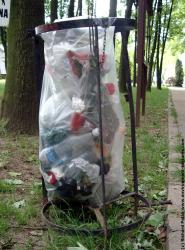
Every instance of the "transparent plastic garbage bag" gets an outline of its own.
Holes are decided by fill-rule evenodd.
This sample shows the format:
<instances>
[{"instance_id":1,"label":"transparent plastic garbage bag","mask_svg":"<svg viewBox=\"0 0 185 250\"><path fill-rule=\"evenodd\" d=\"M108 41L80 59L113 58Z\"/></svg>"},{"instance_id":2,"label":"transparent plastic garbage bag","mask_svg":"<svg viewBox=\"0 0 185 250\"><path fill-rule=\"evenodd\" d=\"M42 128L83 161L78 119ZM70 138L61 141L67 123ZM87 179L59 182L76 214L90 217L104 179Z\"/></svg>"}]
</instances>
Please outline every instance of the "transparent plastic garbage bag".
<instances>
[{"instance_id":1,"label":"transparent plastic garbage bag","mask_svg":"<svg viewBox=\"0 0 185 250\"><path fill-rule=\"evenodd\" d=\"M89 36L89 28L77 28L73 29L63 30L49 32L42 34L45 46L45 68L40 106L39 118L40 140L40 152L39 154L41 165L40 169L44 179L49 199L65 199L88 200L91 204L101 206L102 202L102 191L100 161L100 142L98 104L97 71L95 65L95 57L90 53ZM103 58L104 28L98 28L99 38L99 54L101 77L102 109L103 135L103 146L105 166L105 177L106 199L107 201L117 197L124 188L122 163L124 136L124 120L119 95L118 85L116 75L113 40L114 31L114 27L108 27L106 34L106 44L104 61Z\"/></svg>"}]
</instances>

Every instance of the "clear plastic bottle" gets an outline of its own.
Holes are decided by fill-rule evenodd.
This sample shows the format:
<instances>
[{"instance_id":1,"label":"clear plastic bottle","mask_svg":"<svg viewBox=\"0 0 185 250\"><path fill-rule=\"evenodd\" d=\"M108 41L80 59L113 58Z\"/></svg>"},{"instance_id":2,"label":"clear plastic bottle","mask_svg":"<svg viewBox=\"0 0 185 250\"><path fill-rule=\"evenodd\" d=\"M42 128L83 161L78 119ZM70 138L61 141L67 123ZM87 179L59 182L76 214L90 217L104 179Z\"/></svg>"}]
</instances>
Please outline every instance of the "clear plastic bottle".
<instances>
[{"instance_id":1,"label":"clear plastic bottle","mask_svg":"<svg viewBox=\"0 0 185 250\"><path fill-rule=\"evenodd\" d=\"M41 151L39 156L41 163L42 168L49 171L51 167L63 164L65 164L85 153L85 159L88 160L93 161L93 157L95 160L95 143L94 138L92 132L89 133L77 135L71 135L68 137L63 141L62 142L51 147L46 148Z\"/></svg>"}]
</instances>

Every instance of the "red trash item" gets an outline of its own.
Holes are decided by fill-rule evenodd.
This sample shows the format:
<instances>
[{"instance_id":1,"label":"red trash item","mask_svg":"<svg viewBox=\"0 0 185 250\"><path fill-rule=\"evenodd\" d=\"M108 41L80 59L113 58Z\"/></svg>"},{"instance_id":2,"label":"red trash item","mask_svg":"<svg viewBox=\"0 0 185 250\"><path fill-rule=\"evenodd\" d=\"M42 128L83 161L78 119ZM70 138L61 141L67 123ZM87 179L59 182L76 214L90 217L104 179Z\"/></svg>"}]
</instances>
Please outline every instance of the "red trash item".
<instances>
[{"instance_id":1,"label":"red trash item","mask_svg":"<svg viewBox=\"0 0 185 250\"><path fill-rule=\"evenodd\" d=\"M49 182L51 185L55 185L57 182L56 176L55 176L53 172L49 171L48 174L48 176L50 176Z\"/></svg>"},{"instance_id":2,"label":"red trash item","mask_svg":"<svg viewBox=\"0 0 185 250\"><path fill-rule=\"evenodd\" d=\"M70 50L67 52L67 56L69 60L72 70L73 74L80 78L82 75L82 70L84 63L88 60L89 60L90 55L89 54L81 53L77 53ZM99 60L101 67L102 65L105 61L106 59L106 55L100 54L99 56Z\"/></svg>"},{"instance_id":3,"label":"red trash item","mask_svg":"<svg viewBox=\"0 0 185 250\"><path fill-rule=\"evenodd\" d=\"M112 83L107 83L106 85L105 83L106 88L108 91L109 95L113 95L115 92L115 85Z\"/></svg>"},{"instance_id":4,"label":"red trash item","mask_svg":"<svg viewBox=\"0 0 185 250\"><path fill-rule=\"evenodd\" d=\"M71 121L71 129L72 131L76 131L80 129L84 124L85 122L85 117L81 114L82 113L76 112L72 114Z\"/></svg>"}]
</instances>

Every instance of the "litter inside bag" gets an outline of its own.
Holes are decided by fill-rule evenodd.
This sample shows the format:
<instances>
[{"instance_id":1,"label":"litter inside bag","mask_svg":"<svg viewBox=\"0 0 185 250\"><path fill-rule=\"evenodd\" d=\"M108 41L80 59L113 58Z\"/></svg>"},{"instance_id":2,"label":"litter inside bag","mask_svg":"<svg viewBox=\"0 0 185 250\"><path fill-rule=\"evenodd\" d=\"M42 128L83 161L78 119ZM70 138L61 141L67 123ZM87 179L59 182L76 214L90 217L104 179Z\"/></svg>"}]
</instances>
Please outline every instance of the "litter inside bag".
<instances>
[{"instance_id":1,"label":"litter inside bag","mask_svg":"<svg viewBox=\"0 0 185 250\"><path fill-rule=\"evenodd\" d=\"M48 194L49 199L66 199L87 200L92 204L100 206L102 203L102 193L100 159L100 138L99 123L98 100L98 83L96 63L96 59L91 52L89 42L89 28L76 28L74 29L62 30L49 32L42 34L45 46L45 68L39 114L40 140L40 151L39 155L41 164L41 172L43 176ZM108 27L106 34L106 39L105 56L103 56L104 28L98 28L99 38L99 54L101 78L102 111L103 143L103 148L105 167L105 177L106 201L115 198L124 189L122 164L124 133L124 120L119 95L114 58L114 48L113 43L114 27Z\"/></svg>"}]
</instances>

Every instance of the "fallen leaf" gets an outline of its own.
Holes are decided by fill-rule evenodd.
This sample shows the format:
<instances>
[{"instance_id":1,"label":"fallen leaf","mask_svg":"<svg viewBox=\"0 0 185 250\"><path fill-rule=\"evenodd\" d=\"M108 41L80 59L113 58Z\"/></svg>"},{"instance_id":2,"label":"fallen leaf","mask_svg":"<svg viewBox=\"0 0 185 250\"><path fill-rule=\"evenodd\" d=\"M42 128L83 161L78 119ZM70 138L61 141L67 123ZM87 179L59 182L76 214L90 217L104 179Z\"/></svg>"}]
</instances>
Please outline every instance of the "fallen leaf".
<instances>
[{"instance_id":1,"label":"fallen leaf","mask_svg":"<svg viewBox=\"0 0 185 250\"><path fill-rule=\"evenodd\" d=\"M23 175L21 174L23 173L14 172L8 172L11 177L15 177Z\"/></svg>"},{"instance_id":2,"label":"fallen leaf","mask_svg":"<svg viewBox=\"0 0 185 250\"><path fill-rule=\"evenodd\" d=\"M42 182L38 182L36 181L32 184L35 186L42 186Z\"/></svg>"},{"instance_id":3,"label":"fallen leaf","mask_svg":"<svg viewBox=\"0 0 185 250\"><path fill-rule=\"evenodd\" d=\"M167 190L166 189L161 191L157 194L160 196L166 196L167 192Z\"/></svg>"},{"instance_id":4,"label":"fallen leaf","mask_svg":"<svg viewBox=\"0 0 185 250\"><path fill-rule=\"evenodd\" d=\"M147 226L146 229L147 232L154 232L154 227L151 226Z\"/></svg>"},{"instance_id":5,"label":"fallen leaf","mask_svg":"<svg viewBox=\"0 0 185 250\"><path fill-rule=\"evenodd\" d=\"M78 247L67 247L67 250L89 250L83 246L83 245L78 242L77 243Z\"/></svg>"},{"instance_id":6,"label":"fallen leaf","mask_svg":"<svg viewBox=\"0 0 185 250\"><path fill-rule=\"evenodd\" d=\"M166 240L167 234L166 230L163 226L161 229L160 227L160 233L158 235L158 239L161 240Z\"/></svg>"},{"instance_id":7,"label":"fallen leaf","mask_svg":"<svg viewBox=\"0 0 185 250\"><path fill-rule=\"evenodd\" d=\"M148 182L154 181L153 180L153 178L152 177L148 175L149 176L145 176L143 179L143 181Z\"/></svg>"},{"instance_id":8,"label":"fallen leaf","mask_svg":"<svg viewBox=\"0 0 185 250\"><path fill-rule=\"evenodd\" d=\"M3 161L1 162L0 163L0 168L5 168L8 163L9 162Z\"/></svg>"},{"instance_id":9,"label":"fallen leaf","mask_svg":"<svg viewBox=\"0 0 185 250\"><path fill-rule=\"evenodd\" d=\"M20 200L22 201L15 202L12 206L15 208L20 208L25 207L25 200Z\"/></svg>"},{"instance_id":10,"label":"fallen leaf","mask_svg":"<svg viewBox=\"0 0 185 250\"><path fill-rule=\"evenodd\" d=\"M164 217L162 213L156 213L152 215L151 215L146 223L148 225L150 225L156 227L163 225L164 221Z\"/></svg>"},{"instance_id":11,"label":"fallen leaf","mask_svg":"<svg viewBox=\"0 0 185 250\"><path fill-rule=\"evenodd\" d=\"M151 197L156 200L160 200L160 197L158 197L158 194L155 194Z\"/></svg>"},{"instance_id":12,"label":"fallen leaf","mask_svg":"<svg viewBox=\"0 0 185 250\"><path fill-rule=\"evenodd\" d=\"M18 179L4 179L3 181L8 184L17 185L22 185L24 182L22 180Z\"/></svg>"},{"instance_id":13,"label":"fallen leaf","mask_svg":"<svg viewBox=\"0 0 185 250\"><path fill-rule=\"evenodd\" d=\"M33 236L38 236L39 237L43 235L43 232L41 231L32 231L29 233Z\"/></svg>"}]
</instances>

